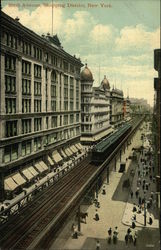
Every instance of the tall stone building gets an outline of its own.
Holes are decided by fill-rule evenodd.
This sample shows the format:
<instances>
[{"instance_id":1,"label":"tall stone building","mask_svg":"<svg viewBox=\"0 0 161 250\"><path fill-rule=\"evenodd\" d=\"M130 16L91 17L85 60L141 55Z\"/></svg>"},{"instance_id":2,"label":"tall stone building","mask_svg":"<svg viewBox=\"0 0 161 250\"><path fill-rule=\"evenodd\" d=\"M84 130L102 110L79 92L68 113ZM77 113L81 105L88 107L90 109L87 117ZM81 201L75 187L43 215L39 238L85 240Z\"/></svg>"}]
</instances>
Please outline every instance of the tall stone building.
<instances>
[{"instance_id":1,"label":"tall stone building","mask_svg":"<svg viewBox=\"0 0 161 250\"><path fill-rule=\"evenodd\" d=\"M22 25L17 17L15 20L1 11L1 58L0 91L0 189L1 191L0 198L4 197L4 189L14 189L12 180L8 181L8 177L29 166L33 166L38 161L43 161L46 165L48 162L48 156L52 157L53 161L58 162L62 157L59 151L65 147L69 147L74 144L80 141L80 125L80 100L81 96L80 73L80 69L83 65L80 60L64 51L57 36L50 36L50 34L40 36ZM17 183L21 180L17 178ZM55 153L53 157L53 149ZM5 183L6 178L8 182Z\"/></svg>"},{"instance_id":2,"label":"tall stone building","mask_svg":"<svg viewBox=\"0 0 161 250\"><path fill-rule=\"evenodd\" d=\"M161 86L160 88L161 82L161 49L155 49L154 52L154 67L155 69L158 73L158 77L156 78L154 78L154 86L155 94L154 113L154 118L153 116L155 129L154 132L154 140L155 146L154 151L156 163L157 170L156 168L157 186L157 190L160 191L160 128L161 104Z\"/></svg>"},{"instance_id":3,"label":"tall stone building","mask_svg":"<svg viewBox=\"0 0 161 250\"><path fill-rule=\"evenodd\" d=\"M110 121L112 126L113 124L113 127L118 128L122 123L124 118L123 103L123 91L115 88L114 87L111 91L111 108Z\"/></svg>"},{"instance_id":4,"label":"tall stone building","mask_svg":"<svg viewBox=\"0 0 161 250\"><path fill-rule=\"evenodd\" d=\"M82 119L81 128L81 142L84 144L88 145L92 145L96 143L112 132L112 130L110 124L110 86L106 76L104 78L101 83L99 87L93 87L93 76L90 70L87 66L87 63L85 67L82 71L81 74L81 121Z\"/></svg>"}]
</instances>

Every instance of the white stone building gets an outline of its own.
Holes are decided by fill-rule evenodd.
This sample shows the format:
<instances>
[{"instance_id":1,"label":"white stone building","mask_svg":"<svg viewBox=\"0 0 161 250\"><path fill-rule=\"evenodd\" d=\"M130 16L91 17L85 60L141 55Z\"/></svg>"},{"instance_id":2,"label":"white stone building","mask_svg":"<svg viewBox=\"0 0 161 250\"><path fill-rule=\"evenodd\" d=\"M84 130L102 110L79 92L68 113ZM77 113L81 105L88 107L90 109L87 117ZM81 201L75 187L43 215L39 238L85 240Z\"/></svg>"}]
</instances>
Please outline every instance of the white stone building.
<instances>
[{"instance_id":1,"label":"white stone building","mask_svg":"<svg viewBox=\"0 0 161 250\"><path fill-rule=\"evenodd\" d=\"M112 132L112 130L110 124L110 86L106 76L104 78L99 87L93 87L93 78L92 74L90 70L86 65L82 72L81 73L81 121L82 119L81 128L81 141L83 144L90 145L97 143L98 141L102 139L110 133Z\"/></svg>"},{"instance_id":2,"label":"white stone building","mask_svg":"<svg viewBox=\"0 0 161 250\"><path fill-rule=\"evenodd\" d=\"M124 118L123 107L123 91L115 88L113 88L111 92L111 118L110 116L111 125L115 128L119 127L122 123Z\"/></svg>"}]
</instances>

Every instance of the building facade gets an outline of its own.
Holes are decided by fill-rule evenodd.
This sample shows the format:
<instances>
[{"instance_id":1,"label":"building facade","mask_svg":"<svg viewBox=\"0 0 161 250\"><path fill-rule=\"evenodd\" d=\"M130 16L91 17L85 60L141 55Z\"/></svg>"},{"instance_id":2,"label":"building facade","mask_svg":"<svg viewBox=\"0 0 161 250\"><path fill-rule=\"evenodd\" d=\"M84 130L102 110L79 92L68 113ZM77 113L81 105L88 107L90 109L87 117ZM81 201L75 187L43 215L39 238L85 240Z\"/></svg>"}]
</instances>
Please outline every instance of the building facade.
<instances>
[{"instance_id":1,"label":"building facade","mask_svg":"<svg viewBox=\"0 0 161 250\"><path fill-rule=\"evenodd\" d=\"M123 116L125 121L127 121L131 120L131 114L130 101L129 97L128 97L124 99L123 102Z\"/></svg>"},{"instance_id":2,"label":"building facade","mask_svg":"<svg viewBox=\"0 0 161 250\"><path fill-rule=\"evenodd\" d=\"M82 72L81 73L81 118L82 121L81 126L81 142L84 144L88 145L92 145L96 143L112 132L112 130L110 124L110 86L106 76L104 78L99 87L93 87L93 76L90 70L86 65Z\"/></svg>"},{"instance_id":3,"label":"building facade","mask_svg":"<svg viewBox=\"0 0 161 250\"><path fill-rule=\"evenodd\" d=\"M116 128L120 126L122 123L124 118L123 101L123 91L115 88L113 88L111 92L111 104L110 119L111 125Z\"/></svg>"},{"instance_id":4,"label":"building facade","mask_svg":"<svg viewBox=\"0 0 161 250\"><path fill-rule=\"evenodd\" d=\"M80 60L64 51L57 36L50 37L50 34L40 36L22 25L17 17L15 20L1 11L1 52L0 97L0 173L1 197L3 196L4 188L4 178L41 158L45 161L47 156L55 149L61 148L65 145L71 145L75 142L80 141L81 129L80 102L81 96L80 73L80 69L83 65Z\"/></svg>"},{"instance_id":5,"label":"building facade","mask_svg":"<svg viewBox=\"0 0 161 250\"><path fill-rule=\"evenodd\" d=\"M157 167L156 171L157 185L157 191L160 192L160 128L161 102L161 91L160 87L161 81L161 49L157 49L155 50L154 51L154 68L158 73L158 77L156 78L154 78L154 84L155 96L154 111L153 115L154 133L154 142L155 148L154 147L155 164L156 162L155 166Z\"/></svg>"}]
</instances>

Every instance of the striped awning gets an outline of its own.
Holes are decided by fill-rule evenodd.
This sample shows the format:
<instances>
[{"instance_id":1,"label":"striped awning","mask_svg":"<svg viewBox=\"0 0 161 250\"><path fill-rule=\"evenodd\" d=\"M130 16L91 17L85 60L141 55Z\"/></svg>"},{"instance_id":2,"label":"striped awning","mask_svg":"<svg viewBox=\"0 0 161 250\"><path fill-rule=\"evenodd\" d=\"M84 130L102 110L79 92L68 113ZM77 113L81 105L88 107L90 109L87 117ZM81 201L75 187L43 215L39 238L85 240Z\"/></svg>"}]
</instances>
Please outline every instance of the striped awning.
<instances>
[{"instance_id":1,"label":"striped awning","mask_svg":"<svg viewBox=\"0 0 161 250\"><path fill-rule=\"evenodd\" d=\"M63 150L64 149L60 149L60 152L64 158L67 158L67 156Z\"/></svg>"},{"instance_id":2,"label":"striped awning","mask_svg":"<svg viewBox=\"0 0 161 250\"><path fill-rule=\"evenodd\" d=\"M61 156L56 149L54 152L53 150L52 156L53 160L57 163L63 160Z\"/></svg>"},{"instance_id":3,"label":"striped awning","mask_svg":"<svg viewBox=\"0 0 161 250\"><path fill-rule=\"evenodd\" d=\"M43 168L44 170L48 170L48 166L46 165L44 161L40 161L39 163Z\"/></svg>"},{"instance_id":4,"label":"striped awning","mask_svg":"<svg viewBox=\"0 0 161 250\"><path fill-rule=\"evenodd\" d=\"M31 173L32 175L37 176L39 174L35 169L35 168L31 166L31 167L28 168L28 169Z\"/></svg>"},{"instance_id":5,"label":"striped awning","mask_svg":"<svg viewBox=\"0 0 161 250\"><path fill-rule=\"evenodd\" d=\"M78 143L74 145L76 146L78 150L82 150L82 149Z\"/></svg>"},{"instance_id":6,"label":"striped awning","mask_svg":"<svg viewBox=\"0 0 161 250\"><path fill-rule=\"evenodd\" d=\"M74 153L76 153L75 148L74 150L73 146L70 146L70 150Z\"/></svg>"},{"instance_id":7,"label":"striped awning","mask_svg":"<svg viewBox=\"0 0 161 250\"><path fill-rule=\"evenodd\" d=\"M45 169L38 163L40 162L34 164L34 165L39 172L41 173L45 171Z\"/></svg>"},{"instance_id":8,"label":"striped awning","mask_svg":"<svg viewBox=\"0 0 161 250\"><path fill-rule=\"evenodd\" d=\"M23 174L29 181L34 178L34 174L33 176L32 173L27 169L25 169L23 170L22 171Z\"/></svg>"},{"instance_id":9,"label":"striped awning","mask_svg":"<svg viewBox=\"0 0 161 250\"><path fill-rule=\"evenodd\" d=\"M11 176L12 178L18 185L19 186L23 185L26 181L20 174L21 173L16 173L15 175Z\"/></svg>"},{"instance_id":10,"label":"striped awning","mask_svg":"<svg viewBox=\"0 0 161 250\"><path fill-rule=\"evenodd\" d=\"M4 182L4 188L5 190L14 191L18 186L16 182L15 184L15 181L10 177L9 177L5 179Z\"/></svg>"},{"instance_id":11,"label":"striped awning","mask_svg":"<svg viewBox=\"0 0 161 250\"><path fill-rule=\"evenodd\" d=\"M75 146L74 144L73 147L75 150L75 152L78 152L78 150Z\"/></svg>"},{"instance_id":12,"label":"striped awning","mask_svg":"<svg viewBox=\"0 0 161 250\"><path fill-rule=\"evenodd\" d=\"M51 166L55 165L54 164L54 163L50 156L48 156L48 161Z\"/></svg>"}]
</instances>

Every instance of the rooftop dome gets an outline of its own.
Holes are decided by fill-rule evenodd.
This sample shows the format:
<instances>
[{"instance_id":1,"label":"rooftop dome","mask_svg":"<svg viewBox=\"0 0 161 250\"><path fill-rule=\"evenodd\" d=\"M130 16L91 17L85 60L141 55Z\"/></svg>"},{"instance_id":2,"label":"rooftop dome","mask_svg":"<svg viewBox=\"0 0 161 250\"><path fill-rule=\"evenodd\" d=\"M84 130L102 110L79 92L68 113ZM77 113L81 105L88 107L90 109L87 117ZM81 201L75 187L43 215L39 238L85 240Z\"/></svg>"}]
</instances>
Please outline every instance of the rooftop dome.
<instances>
[{"instance_id":1,"label":"rooftop dome","mask_svg":"<svg viewBox=\"0 0 161 250\"><path fill-rule=\"evenodd\" d=\"M104 90L106 89L110 89L110 85L108 79L107 81L106 75L105 75L103 80L102 80L101 84Z\"/></svg>"},{"instance_id":2,"label":"rooftop dome","mask_svg":"<svg viewBox=\"0 0 161 250\"><path fill-rule=\"evenodd\" d=\"M85 64L85 67L82 71L80 75L81 77L81 81L93 81L93 76L90 70L87 66L87 64Z\"/></svg>"}]
</instances>

